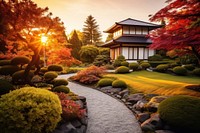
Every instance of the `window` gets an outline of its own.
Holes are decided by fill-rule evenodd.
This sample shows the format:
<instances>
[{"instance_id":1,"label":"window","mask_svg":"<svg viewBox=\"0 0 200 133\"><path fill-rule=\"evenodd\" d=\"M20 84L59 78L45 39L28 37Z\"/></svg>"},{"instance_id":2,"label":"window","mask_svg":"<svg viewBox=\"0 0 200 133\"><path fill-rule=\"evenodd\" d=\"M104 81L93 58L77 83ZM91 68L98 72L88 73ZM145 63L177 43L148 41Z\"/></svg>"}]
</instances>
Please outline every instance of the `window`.
<instances>
[{"instance_id":1,"label":"window","mask_svg":"<svg viewBox=\"0 0 200 133\"><path fill-rule=\"evenodd\" d=\"M129 58L127 59L133 59L133 48L129 48L129 56L128 54Z\"/></svg>"},{"instance_id":2,"label":"window","mask_svg":"<svg viewBox=\"0 0 200 133\"><path fill-rule=\"evenodd\" d=\"M123 26L123 34L130 34L129 31L129 27L127 26Z\"/></svg>"},{"instance_id":3,"label":"window","mask_svg":"<svg viewBox=\"0 0 200 133\"><path fill-rule=\"evenodd\" d=\"M138 48L134 48L134 59L138 59Z\"/></svg>"},{"instance_id":4,"label":"window","mask_svg":"<svg viewBox=\"0 0 200 133\"><path fill-rule=\"evenodd\" d=\"M147 27L143 27L142 29L142 33L143 35L147 35L148 33L148 28Z\"/></svg>"},{"instance_id":5,"label":"window","mask_svg":"<svg viewBox=\"0 0 200 133\"><path fill-rule=\"evenodd\" d=\"M135 34L135 27L130 27L130 34Z\"/></svg>"},{"instance_id":6,"label":"window","mask_svg":"<svg viewBox=\"0 0 200 133\"><path fill-rule=\"evenodd\" d=\"M139 59L144 59L144 48L139 48Z\"/></svg>"},{"instance_id":7,"label":"window","mask_svg":"<svg viewBox=\"0 0 200 133\"><path fill-rule=\"evenodd\" d=\"M141 27L136 27L136 34L141 34Z\"/></svg>"}]
</instances>

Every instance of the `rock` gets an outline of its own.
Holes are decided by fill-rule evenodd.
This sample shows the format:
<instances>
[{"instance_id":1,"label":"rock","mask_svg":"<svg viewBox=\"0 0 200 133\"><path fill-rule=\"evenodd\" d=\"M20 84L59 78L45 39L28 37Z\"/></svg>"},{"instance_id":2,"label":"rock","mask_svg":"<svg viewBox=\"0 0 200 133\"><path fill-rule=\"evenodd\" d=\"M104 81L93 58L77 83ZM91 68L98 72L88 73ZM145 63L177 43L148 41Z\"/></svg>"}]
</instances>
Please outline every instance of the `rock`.
<instances>
[{"instance_id":1,"label":"rock","mask_svg":"<svg viewBox=\"0 0 200 133\"><path fill-rule=\"evenodd\" d=\"M114 96L117 97L119 99L123 98L119 95Z\"/></svg>"},{"instance_id":2,"label":"rock","mask_svg":"<svg viewBox=\"0 0 200 133\"><path fill-rule=\"evenodd\" d=\"M76 128L81 127L81 125L82 125L80 121L76 120L73 120L72 122L71 120L71 124Z\"/></svg>"},{"instance_id":3,"label":"rock","mask_svg":"<svg viewBox=\"0 0 200 133\"><path fill-rule=\"evenodd\" d=\"M146 105L146 109L151 112L156 112L158 107L160 103L161 102L167 98L166 96L156 96L152 98L151 99Z\"/></svg>"},{"instance_id":4,"label":"rock","mask_svg":"<svg viewBox=\"0 0 200 133\"><path fill-rule=\"evenodd\" d=\"M150 118L150 114L146 112L147 113L141 113L136 116L137 120L141 123L142 123L148 119Z\"/></svg>"},{"instance_id":5,"label":"rock","mask_svg":"<svg viewBox=\"0 0 200 133\"><path fill-rule=\"evenodd\" d=\"M108 86L104 87L101 87L100 90L108 90L112 89L112 86Z\"/></svg>"},{"instance_id":6,"label":"rock","mask_svg":"<svg viewBox=\"0 0 200 133\"><path fill-rule=\"evenodd\" d=\"M155 133L176 133L170 130L156 130Z\"/></svg>"},{"instance_id":7,"label":"rock","mask_svg":"<svg viewBox=\"0 0 200 133\"><path fill-rule=\"evenodd\" d=\"M86 117L82 117L80 120L80 121L83 125L87 125L88 121L88 118Z\"/></svg>"},{"instance_id":8,"label":"rock","mask_svg":"<svg viewBox=\"0 0 200 133\"><path fill-rule=\"evenodd\" d=\"M109 90L106 92L113 94L111 95L116 94L117 94L123 89L119 88L113 88Z\"/></svg>"},{"instance_id":9,"label":"rock","mask_svg":"<svg viewBox=\"0 0 200 133\"><path fill-rule=\"evenodd\" d=\"M128 96L129 92L129 90L127 89L124 90L119 92L119 95L122 97Z\"/></svg>"},{"instance_id":10,"label":"rock","mask_svg":"<svg viewBox=\"0 0 200 133\"><path fill-rule=\"evenodd\" d=\"M137 110L139 111L143 111L145 107L146 103L147 103L149 102L144 99L143 99L139 101L135 104L134 105L133 107Z\"/></svg>"},{"instance_id":11,"label":"rock","mask_svg":"<svg viewBox=\"0 0 200 133\"><path fill-rule=\"evenodd\" d=\"M147 94L145 95L146 99L150 99L156 96L160 96L157 94Z\"/></svg>"},{"instance_id":12,"label":"rock","mask_svg":"<svg viewBox=\"0 0 200 133\"><path fill-rule=\"evenodd\" d=\"M82 101L80 100L76 100L78 101L75 101L80 107L82 110L84 107L84 105Z\"/></svg>"},{"instance_id":13,"label":"rock","mask_svg":"<svg viewBox=\"0 0 200 133\"><path fill-rule=\"evenodd\" d=\"M127 101L132 103L133 104L134 104L143 99L144 98L144 94L142 93L136 93L138 94L133 94L129 95L127 99L126 98Z\"/></svg>"},{"instance_id":14,"label":"rock","mask_svg":"<svg viewBox=\"0 0 200 133\"><path fill-rule=\"evenodd\" d=\"M56 128L53 132L54 133L77 133L76 128L70 123L63 123L63 124Z\"/></svg>"},{"instance_id":15,"label":"rock","mask_svg":"<svg viewBox=\"0 0 200 133\"><path fill-rule=\"evenodd\" d=\"M87 129L85 125L82 125L78 130L77 128L77 133L86 133L86 129Z\"/></svg>"},{"instance_id":16,"label":"rock","mask_svg":"<svg viewBox=\"0 0 200 133\"><path fill-rule=\"evenodd\" d=\"M31 80L32 83L37 83L42 82L42 77L38 75L35 75Z\"/></svg>"},{"instance_id":17,"label":"rock","mask_svg":"<svg viewBox=\"0 0 200 133\"><path fill-rule=\"evenodd\" d=\"M77 99L81 100L84 104L86 101L86 97L82 96L78 96Z\"/></svg>"},{"instance_id":18,"label":"rock","mask_svg":"<svg viewBox=\"0 0 200 133\"><path fill-rule=\"evenodd\" d=\"M147 131L158 130L162 129L163 125L163 124L159 116L159 114L155 113L157 114L152 114L151 117L152 118L150 118L141 124L142 131L144 128L144 131Z\"/></svg>"}]
</instances>

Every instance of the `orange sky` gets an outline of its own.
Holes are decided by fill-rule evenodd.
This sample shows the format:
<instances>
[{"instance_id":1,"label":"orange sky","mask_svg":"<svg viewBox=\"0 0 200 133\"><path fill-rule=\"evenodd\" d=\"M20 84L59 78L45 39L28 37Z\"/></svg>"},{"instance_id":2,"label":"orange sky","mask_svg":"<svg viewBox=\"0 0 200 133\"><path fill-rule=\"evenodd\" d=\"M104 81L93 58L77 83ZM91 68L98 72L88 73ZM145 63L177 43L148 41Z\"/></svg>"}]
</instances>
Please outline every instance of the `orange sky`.
<instances>
[{"instance_id":1,"label":"orange sky","mask_svg":"<svg viewBox=\"0 0 200 133\"><path fill-rule=\"evenodd\" d=\"M148 21L148 16L149 14L153 14L155 13L165 6L166 6L165 1L167 0L33 0L34 2L38 4L39 7L49 7L49 11L51 11L52 12L54 16L58 16L65 24L67 34L68 34L74 29L82 30L84 23L85 19L86 21L87 16L92 15L96 20L99 25L100 31L102 32L114 24L116 22L123 20L127 18L139 19L140 20ZM103 40L105 40L106 34L102 33L103 35Z\"/></svg>"}]
</instances>

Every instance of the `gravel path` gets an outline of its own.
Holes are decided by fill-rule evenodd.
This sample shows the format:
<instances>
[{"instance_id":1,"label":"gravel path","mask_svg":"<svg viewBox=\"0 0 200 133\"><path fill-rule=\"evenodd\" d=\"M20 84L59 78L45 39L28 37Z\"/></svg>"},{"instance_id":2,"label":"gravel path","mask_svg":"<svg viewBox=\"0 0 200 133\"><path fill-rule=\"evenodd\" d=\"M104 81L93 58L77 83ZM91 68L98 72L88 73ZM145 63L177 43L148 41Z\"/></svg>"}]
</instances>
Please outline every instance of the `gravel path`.
<instances>
[{"instance_id":1,"label":"gravel path","mask_svg":"<svg viewBox=\"0 0 200 133\"><path fill-rule=\"evenodd\" d=\"M75 83L69 82L69 83L68 87L72 90L71 91L79 95L84 96L87 98L88 113L88 124L87 133L142 133L140 127L131 111L122 103L115 99L103 93L98 91ZM59 78L67 78L73 75L69 74L67 75L60 75Z\"/></svg>"}]
</instances>

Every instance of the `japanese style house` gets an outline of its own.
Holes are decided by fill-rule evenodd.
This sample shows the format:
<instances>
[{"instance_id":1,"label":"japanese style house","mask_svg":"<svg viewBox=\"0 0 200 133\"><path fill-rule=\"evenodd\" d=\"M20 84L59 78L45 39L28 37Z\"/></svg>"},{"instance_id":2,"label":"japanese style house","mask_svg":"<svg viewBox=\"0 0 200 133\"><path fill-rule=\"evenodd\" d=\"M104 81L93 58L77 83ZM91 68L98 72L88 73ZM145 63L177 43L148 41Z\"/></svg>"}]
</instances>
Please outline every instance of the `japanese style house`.
<instances>
[{"instance_id":1,"label":"japanese style house","mask_svg":"<svg viewBox=\"0 0 200 133\"><path fill-rule=\"evenodd\" d=\"M147 36L151 30L161 27L161 25L145 22L142 21L129 18L128 19L118 22L115 23L115 24L105 31L103 32L113 34L113 39L107 42L102 45L104 47L109 47L110 49L110 56L112 60L116 59L119 55L123 55L127 61L147 60L149 55L150 56L151 56L155 54L155 50L147 48L149 47L147 46L153 42L147 37Z\"/></svg>"}]
</instances>

